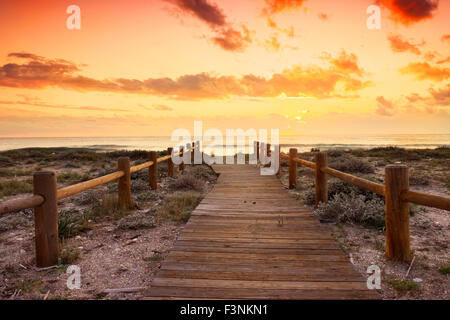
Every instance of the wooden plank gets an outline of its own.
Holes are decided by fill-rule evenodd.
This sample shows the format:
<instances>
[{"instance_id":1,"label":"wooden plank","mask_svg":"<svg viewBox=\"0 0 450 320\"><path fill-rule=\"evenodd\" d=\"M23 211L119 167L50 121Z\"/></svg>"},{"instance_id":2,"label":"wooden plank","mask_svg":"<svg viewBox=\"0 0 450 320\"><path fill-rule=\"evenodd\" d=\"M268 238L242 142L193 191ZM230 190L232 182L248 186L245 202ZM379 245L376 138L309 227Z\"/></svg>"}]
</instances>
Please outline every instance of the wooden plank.
<instances>
[{"instance_id":1,"label":"wooden plank","mask_svg":"<svg viewBox=\"0 0 450 320\"><path fill-rule=\"evenodd\" d=\"M200 288L192 287L188 288L182 287L159 287L152 287L146 292L146 296L153 297L162 297L170 299L189 297L192 299L259 299L263 300L272 299L295 300L314 300L325 299L329 300L364 299L379 299L379 296L374 292L367 290L305 290L301 289L287 290L248 289L213 288Z\"/></svg>"},{"instance_id":2,"label":"wooden plank","mask_svg":"<svg viewBox=\"0 0 450 320\"><path fill-rule=\"evenodd\" d=\"M186 260L193 259L200 259L213 260L217 258L230 259L255 260L265 260L288 261L346 261L346 257L338 252L334 254L331 253L327 255L309 254L298 254L256 253L251 254L249 253L238 253L234 252L230 253L210 252L201 252L179 251L171 251L171 258L182 258Z\"/></svg>"},{"instance_id":3,"label":"wooden plank","mask_svg":"<svg viewBox=\"0 0 450 320\"><path fill-rule=\"evenodd\" d=\"M311 290L315 289L332 290L362 290L367 289L365 282L341 281L275 281L257 281L235 280L188 279L176 278L158 277L151 282L151 287L168 287L172 286L177 287L217 288L228 288L239 289L243 288L252 289L307 289Z\"/></svg>"},{"instance_id":4,"label":"wooden plank","mask_svg":"<svg viewBox=\"0 0 450 320\"><path fill-rule=\"evenodd\" d=\"M346 273L342 272L337 275L326 271L319 272L310 270L306 272L289 273L285 272L254 272L253 270L245 272L239 272L235 270L231 271L208 271L210 272L193 270L168 270L167 268L159 271L158 276L165 278L194 279L221 280L273 281L304 281L327 282L365 282L360 276L355 274L354 271Z\"/></svg>"},{"instance_id":5,"label":"wooden plank","mask_svg":"<svg viewBox=\"0 0 450 320\"><path fill-rule=\"evenodd\" d=\"M165 259L146 293L151 299L379 299L377 294L367 289L365 278L355 270L331 236L329 229L320 224L309 208L299 205L274 176L260 176L257 166L229 166L221 165L212 167L221 174L216 185L197 207L186 225L182 230L174 246Z\"/></svg>"}]
</instances>

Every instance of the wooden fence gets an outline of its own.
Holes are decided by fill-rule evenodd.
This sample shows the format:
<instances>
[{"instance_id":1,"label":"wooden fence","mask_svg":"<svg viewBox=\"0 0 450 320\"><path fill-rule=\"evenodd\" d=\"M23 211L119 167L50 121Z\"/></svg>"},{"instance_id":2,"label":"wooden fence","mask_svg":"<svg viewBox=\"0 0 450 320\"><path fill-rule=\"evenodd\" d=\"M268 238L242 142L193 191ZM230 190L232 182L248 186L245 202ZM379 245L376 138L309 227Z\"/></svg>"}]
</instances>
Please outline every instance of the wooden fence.
<instances>
[{"instance_id":1,"label":"wooden fence","mask_svg":"<svg viewBox=\"0 0 450 320\"><path fill-rule=\"evenodd\" d=\"M327 176L330 175L348 183L373 192L385 197L386 244L386 258L402 261L406 261L410 259L410 247L409 218L410 214L409 203L413 203L426 206L442 209L450 211L450 198L409 190L409 184L408 167L404 165L387 165L385 168L385 184L376 183L362 178L333 169L328 166L327 154L324 152L319 152L315 153L315 162L306 161L297 157L297 149L291 148L288 155L280 151L280 159L284 159L289 161L289 188L295 188L297 181L297 164L313 169L315 173L315 206L318 207L319 203L328 201L328 193ZM259 155L261 147L259 142L255 142ZM267 147L262 143L262 148Z\"/></svg>"},{"instance_id":2,"label":"wooden fence","mask_svg":"<svg viewBox=\"0 0 450 320\"><path fill-rule=\"evenodd\" d=\"M168 161L168 176L173 176L174 170L174 165L172 161L172 148L168 148L168 155L158 158L155 151L149 152L149 161L131 167L129 157L118 158L118 171L104 176L59 189L57 189L57 179L54 171L36 172L33 177L34 195L26 198L14 199L0 203L0 215L29 208L34 208L36 261L37 267L45 267L57 264L59 252L58 221L58 214L57 201L79 193L113 181L118 180L118 199L120 204L124 206L131 206L131 174L138 171L148 168L149 172L149 184L152 190L157 189L158 163ZM314 163L297 157L297 149L290 148L289 155L279 151L280 159L289 160L289 188L295 188L297 181L297 164L313 169L315 173L316 208L322 202L328 202L328 194L327 177L330 175L351 184L384 196L386 200L386 258L405 261L410 259L409 214L409 202L442 209L450 211L450 198L423 193L409 190L408 167L403 165L388 165L385 169L385 184L380 184L349 174L328 167L327 154L323 152L316 152ZM254 141L256 159L261 159L262 153L271 156L271 145ZM199 149L199 141L195 143L186 145L186 152L190 152L190 163L194 163L194 150ZM185 165L183 161L179 166L179 170L183 171ZM183 156L182 148L178 155Z\"/></svg>"},{"instance_id":3,"label":"wooden fence","mask_svg":"<svg viewBox=\"0 0 450 320\"><path fill-rule=\"evenodd\" d=\"M132 206L131 189L131 174L138 171L148 168L149 181L149 185L152 190L157 189L158 171L158 163L168 161L168 176L173 176L174 172L174 164L172 160L172 148L167 148L168 155L157 158L157 154L154 150L149 152L149 161L135 166L130 166L130 157L122 157L118 159L118 171L90 180L58 189L57 188L57 179L55 171L48 171L36 172L33 176L33 196L5 201L0 204L0 215L30 208L34 208L36 265L39 267L46 267L58 264L59 250L60 246L58 232L58 210L57 201L107 183L118 180L118 201L121 206L128 207ZM194 149L199 149L199 142L195 143L187 144L186 148L182 148L178 154L179 156L183 156L184 152L190 153L189 162L193 164ZM181 162L178 167L181 172L185 169L185 162Z\"/></svg>"}]
</instances>

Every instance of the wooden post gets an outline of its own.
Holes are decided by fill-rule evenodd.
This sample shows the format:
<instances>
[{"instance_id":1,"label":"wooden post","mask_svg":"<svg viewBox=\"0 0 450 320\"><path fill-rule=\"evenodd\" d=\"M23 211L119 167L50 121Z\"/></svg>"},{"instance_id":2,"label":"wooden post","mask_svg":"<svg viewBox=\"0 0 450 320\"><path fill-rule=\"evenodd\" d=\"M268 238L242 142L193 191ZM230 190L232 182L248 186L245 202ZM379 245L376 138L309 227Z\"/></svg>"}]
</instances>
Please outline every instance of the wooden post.
<instances>
[{"instance_id":1,"label":"wooden post","mask_svg":"<svg viewBox=\"0 0 450 320\"><path fill-rule=\"evenodd\" d=\"M328 166L328 161L326 152L317 152L315 155L315 161L316 165L315 172L315 208L317 208L320 202L328 203L328 193L327 174L320 170Z\"/></svg>"},{"instance_id":2,"label":"wooden post","mask_svg":"<svg viewBox=\"0 0 450 320\"><path fill-rule=\"evenodd\" d=\"M41 195L45 200L41 205L34 208L35 222L35 239L36 261L37 267L47 267L59 264L58 263L59 247L58 224L57 191L56 173L53 171L49 171L45 172L38 172L34 174L33 179L34 195Z\"/></svg>"},{"instance_id":3,"label":"wooden post","mask_svg":"<svg viewBox=\"0 0 450 320\"><path fill-rule=\"evenodd\" d=\"M278 169L276 174L279 175L280 175L281 167L281 149L279 143L278 145Z\"/></svg>"},{"instance_id":4,"label":"wooden post","mask_svg":"<svg viewBox=\"0 0 450 320\"><path fill-rule=\"evenodd\" d=\"M158 176L158 172L157 153L154 151L150 151L149 154L149 160L153 162L153 163L149 168L149 173L148 171L149 179L149 184L152 190L156 190L157 188Z\"/></svg>"},{"instance_id":5,"label":"wooden post","mask_svg":"<svg viewBox=\"0 0 450 320\"><path fill-rule=\"evenodd\" d=\"M179 165L179 171L183 172L182 171L184 170L185 166L183 160ZM182 147L181 145L180 150L181 154L180 155L181 159L183 159L184 149L183 145Z\"/></svg>"},{"instance_id":6,"label":"wooden post","mask_svg":"<svg viewBox=\"0 0 450 320\"><path fill-rule=\"evenodd\" d=\"M409 261L410 256L409 215L409 202L401 200L401 193L409 189L409 184L408 167L404 165L388 165L385 169L385 196L386 206L385 210L386 226L386 255L387 259L391 259L399 261Z\"/></svg>"},{"instance_id":7,"label":"wooden post","mask_svg":"<svg viewBox=\"0 0 450 320\"><path fill-rule=\"evenodd\" d=\"M256 143L256 151L257 163L259 162L260 154L260 143L258 140Z\"/></svg>"},{"instance_id":8,"label":"wooden post","mask_svg":"<svg viewBox=\"0 0 450 320\"><path fill-rule=\"evenodd\" d=\"M194 162L195 158L194 159L195 153L195 148L196 150L195 142L192 142L191 157L191 166L194 166Z\"/></svg>"},{"instance_id":9,"label":"wooden post","mask_svg":"<svg viewBox=\"0 0 450 320\"><path fill-rule=\"evenodd\" d=\"M169 177L173 177L174 173L174 165L172 159L173 158L169 158L167 163L168 169L168 175ZM168 155L170 155L172 154L173 148L170 147L166 150L168 151Z\"/></svg>"},{"instance_id":10,"label":"wooden post","mask_svg":"<svg viewBox=\"0 0 450 320\"><path fill-rule=\"evenodd\" d=\"M289 158L290 156L289 163L289 187L290 189L294 189L296 187L297 175L297 161L296 163L293 159L297 157L297 149L295 148L290 148L289 153Z\"/></svg>"},{"instance_id":11,"label":"wooden post","mask_svg":"<svg viewBox=\"0 0 450 320\"><path fill-rule=\"evenodd\" d=\"M267 153L266 153L269 158L271 155L271 144L269 143L267 143Z\"/></svg>"},{"instance_id":12,"label":"wooden post","mask_svg":"<svg viewBox=\"0 0 450 320\"><path fill-rule=\"evenodd\" d=\"M124 176L121 177L118 182L118 200L120 205L127 208L131 207L132 203L131 196L131 185L130 162L130 157L120 157L118 160L118 170L124 172Z\"/></svg>"}]
</instances>

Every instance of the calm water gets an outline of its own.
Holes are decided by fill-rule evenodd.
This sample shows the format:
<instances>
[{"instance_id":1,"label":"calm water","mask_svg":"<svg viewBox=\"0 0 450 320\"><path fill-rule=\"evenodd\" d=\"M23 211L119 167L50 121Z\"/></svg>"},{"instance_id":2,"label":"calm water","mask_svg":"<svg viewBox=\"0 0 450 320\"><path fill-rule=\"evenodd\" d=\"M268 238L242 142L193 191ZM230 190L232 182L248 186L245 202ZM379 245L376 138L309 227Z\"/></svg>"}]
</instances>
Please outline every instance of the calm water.
<instances>
[{"instance_id":1,"label":"calm water","mask_svg":"<svg viewBox=\"0 0 450 320\"><path fill-rule=\"evenodd\" d=\"M321 150L336 149L346 149L369 148L380 146L396 146L406 148L433 148L444 145L450 145L450 134L398 134L394 135L312 135L290 136L280 136L280 144L282 151L287 151L290 147L298 148L299 152L308 151L312 148L320 148ZM151 137L83 137L61 138L0 138L0 151L14 149L33 147L79 147L96 149L101 150L115 150L122 149L131 150L135 149L152 150L163 150L170 146L175 146L175 142L171 141L170 137L166 136L155 136Z\"/></svg>"}]
</instances>

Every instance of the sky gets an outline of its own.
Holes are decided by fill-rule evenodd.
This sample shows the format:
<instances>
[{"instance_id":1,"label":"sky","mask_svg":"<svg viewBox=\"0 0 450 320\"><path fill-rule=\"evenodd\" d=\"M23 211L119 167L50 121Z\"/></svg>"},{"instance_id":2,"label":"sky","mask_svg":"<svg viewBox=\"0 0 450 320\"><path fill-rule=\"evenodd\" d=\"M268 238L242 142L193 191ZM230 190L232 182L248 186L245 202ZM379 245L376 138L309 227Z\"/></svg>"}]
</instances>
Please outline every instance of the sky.
<instances>
[{"instance_id":1,"label":"sky","mask_svg":"<svg viewBox=\"0 0 450 320\"><path fill-rule=\"evenodd\" d=\"M5 0L0 2L0 137L136 136L169 135L177 128L192 130L194 120L202 120L204 129L279 129L282 135L307 134L375 134L450 133L450 1L437 0L116 0ZM72 4L80 9L80 29L67 28L67 20L73 23L73 11L66 12ZM376 22L374 12L367 9L373 5L380 10L380 28L369 28L366 21Z\"/></svg>"}]
</instances>

